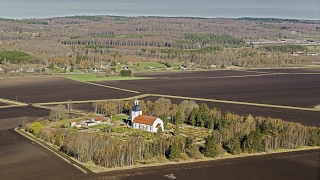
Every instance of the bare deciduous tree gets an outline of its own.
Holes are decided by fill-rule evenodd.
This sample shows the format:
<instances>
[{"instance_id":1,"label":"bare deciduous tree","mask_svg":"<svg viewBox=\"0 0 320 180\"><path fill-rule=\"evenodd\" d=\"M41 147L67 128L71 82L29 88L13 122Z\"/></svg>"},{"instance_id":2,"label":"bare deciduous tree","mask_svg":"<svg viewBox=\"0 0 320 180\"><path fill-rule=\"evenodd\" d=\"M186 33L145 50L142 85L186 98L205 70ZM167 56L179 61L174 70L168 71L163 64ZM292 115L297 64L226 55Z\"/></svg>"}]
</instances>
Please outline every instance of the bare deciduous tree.
<instances>
[{"instance_id":1,"label":"bare deciduous tree","mask_svg":"<svg viewBox=\"0 0 320 180\"><path fill-rule=\"evenodd\" d=\"M61 120L68 117L68 112L65 106L63 105L58 105L54 107L53 107L50 112L49 117L49 119L54 121Z\"/></svg>"},{"instance_id":2,"label":"bare deciduous tree","mask_svg":"<svg viewBox=\"0 0 320 180\"><path fill-rule=\"evenodd\" d=\"M67 110L70 111L72 110L73 106L72 100L70 98L67 102Z\"/></svg>"}]
</instances>

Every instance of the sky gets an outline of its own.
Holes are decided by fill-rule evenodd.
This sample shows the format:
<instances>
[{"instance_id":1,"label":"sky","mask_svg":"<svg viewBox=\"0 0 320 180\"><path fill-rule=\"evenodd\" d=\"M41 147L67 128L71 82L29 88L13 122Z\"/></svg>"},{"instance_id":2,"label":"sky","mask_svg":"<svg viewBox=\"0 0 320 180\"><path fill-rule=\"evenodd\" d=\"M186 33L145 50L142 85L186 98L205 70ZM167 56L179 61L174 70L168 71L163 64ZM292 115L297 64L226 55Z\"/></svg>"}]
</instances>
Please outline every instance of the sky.
<instances>
[{"instance_id":1,"label":"sky","mask_svg":"<svg viewBox=\"0 0 320 180\"><path fill-rule=\"evenodd\" d=\"M129 16L156 16L179 17L208 17L206 18L217 17L239 18L244 17L268 17L277 18L300 19L305 19L320 20L320 0L115 0L43 0L0 0L0 17L4 18L17 19L60 17L78 15L106 15Z\"/></svg>"}]
</instances>

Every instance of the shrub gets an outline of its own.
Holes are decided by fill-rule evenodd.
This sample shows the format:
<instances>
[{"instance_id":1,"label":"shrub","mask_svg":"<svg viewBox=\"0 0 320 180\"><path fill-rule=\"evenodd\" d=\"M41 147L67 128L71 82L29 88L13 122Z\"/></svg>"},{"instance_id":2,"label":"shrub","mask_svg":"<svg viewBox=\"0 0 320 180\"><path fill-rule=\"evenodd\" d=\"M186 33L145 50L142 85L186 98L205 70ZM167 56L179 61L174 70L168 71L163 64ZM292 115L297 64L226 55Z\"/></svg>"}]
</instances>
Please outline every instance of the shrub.
<instances>
[{"instance_id":1,"label":"shrub","mask_svg":"<svg viewBox=\"0 0 320 180\"><path fill-rule=\"evenodd\" d=\"M39 122L35 122L31 124L29 130L29 132L33 133L34 135L38 135L41 131L43 127L43 125Z\"/></svg>"}]
</instances>

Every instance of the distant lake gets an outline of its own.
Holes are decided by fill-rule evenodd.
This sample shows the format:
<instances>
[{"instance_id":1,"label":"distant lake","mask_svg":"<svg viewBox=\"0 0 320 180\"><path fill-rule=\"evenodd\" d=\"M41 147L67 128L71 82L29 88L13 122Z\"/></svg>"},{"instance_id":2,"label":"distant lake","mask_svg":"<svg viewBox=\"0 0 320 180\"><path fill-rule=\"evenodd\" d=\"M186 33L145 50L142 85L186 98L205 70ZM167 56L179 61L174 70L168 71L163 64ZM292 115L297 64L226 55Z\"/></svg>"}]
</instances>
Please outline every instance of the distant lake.
<instances>
[{"instance_id":1,"label":"distant lake","mask_svg":"<svg viewBox=\"0 0 320 180\"><path fill-rule=\"evenodd\" d=\"M220 1L212 0L89 0L56 0L52 1L46 0L0 0L0 17L17 19L32 18L60 17L78 15L106 15L129 16L166 16L175 17L179 16L188 17L228 17L232 18L245 17L269 17L278 18L301 19L311 19L320 20L320 0L218 0Z\"/></svg>"}]
</instances>

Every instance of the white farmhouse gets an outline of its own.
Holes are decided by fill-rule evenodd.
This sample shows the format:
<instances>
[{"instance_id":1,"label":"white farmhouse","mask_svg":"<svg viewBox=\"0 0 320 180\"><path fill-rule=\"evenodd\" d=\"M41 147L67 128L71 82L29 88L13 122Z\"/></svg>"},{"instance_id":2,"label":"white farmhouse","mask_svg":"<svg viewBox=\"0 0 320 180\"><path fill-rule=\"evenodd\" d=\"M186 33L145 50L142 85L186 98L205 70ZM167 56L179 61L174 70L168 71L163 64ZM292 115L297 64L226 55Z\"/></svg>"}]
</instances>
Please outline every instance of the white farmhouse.
<instances>
[{"instance_id":1,"label":"white farmhouse","mask_svg":"<svg viewBox=\"0 0 320 180\"><path fill-rule=\"evenodd\" d=\"M152 132L156 133L157 132L159 128L161 128L163 132L164 128L163 121L160 119L159 118L150 116L142 115L142 110L138 103L138 100L135 100L135 104L132 108L131 117L131 124L132 128L145 130L146 131Z\"/></svg>"}]
</instances>

